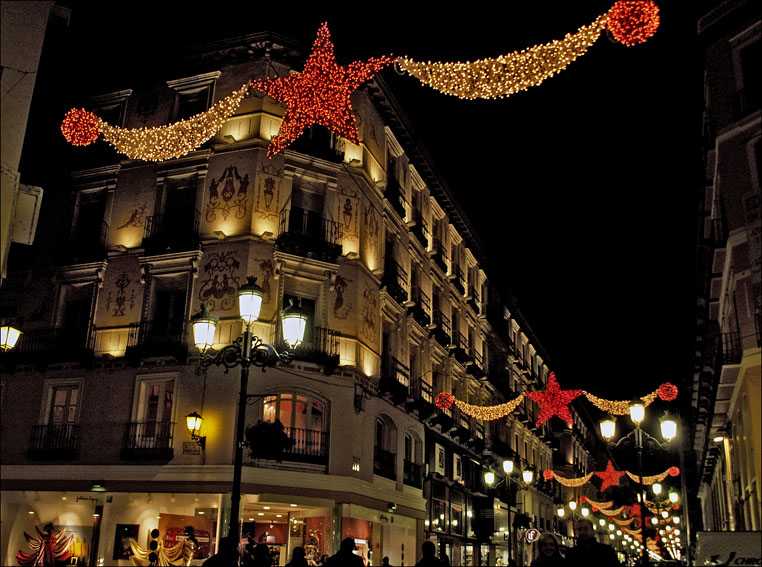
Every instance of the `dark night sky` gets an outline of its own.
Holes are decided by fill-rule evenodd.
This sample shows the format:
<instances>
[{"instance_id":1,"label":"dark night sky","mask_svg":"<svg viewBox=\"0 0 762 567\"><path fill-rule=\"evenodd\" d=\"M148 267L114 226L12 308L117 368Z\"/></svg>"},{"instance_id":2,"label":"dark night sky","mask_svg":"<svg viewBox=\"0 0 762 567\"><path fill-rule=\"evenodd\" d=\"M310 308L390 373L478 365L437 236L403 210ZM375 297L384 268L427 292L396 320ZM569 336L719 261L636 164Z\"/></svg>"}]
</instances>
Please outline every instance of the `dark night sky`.
<instances>
[{"instance_id":1,"label":"dark night sky","mask_svg":"<svg viewBox=\"0 0 762 567\"><path fill-rule=\"evenodd\" d=\"M684 2L661 2L661 27L647 43L629 49L602 36L588 53L540 86L501 100L466 101L441 94L390 68L382 72L418 134L480 235L492 280L514 292L524 315L548 353L562 387L582 387L606 397L635 398L667 380L677 383L691 372L696 194L702 183L698 137L702 73L695 40L696 16ZM338 58L348 60L388 54L407 55L417 60L464 61L490 57L562 38L607 11L613 2L537 2L494 7L493 3L471 2L448 8L441 4L425 12L408 9L413 4L342 4L342 9L268 3L204 3L200 9L176 2L139 3L96 3L72 1L70 86L100 81L98 66L110 61L114 70L151 65L159 49L265 30L275 31L310 46L321 22L328 21ZM71 105L86 103L68 92Z\"/></svg>"}]
</instances>

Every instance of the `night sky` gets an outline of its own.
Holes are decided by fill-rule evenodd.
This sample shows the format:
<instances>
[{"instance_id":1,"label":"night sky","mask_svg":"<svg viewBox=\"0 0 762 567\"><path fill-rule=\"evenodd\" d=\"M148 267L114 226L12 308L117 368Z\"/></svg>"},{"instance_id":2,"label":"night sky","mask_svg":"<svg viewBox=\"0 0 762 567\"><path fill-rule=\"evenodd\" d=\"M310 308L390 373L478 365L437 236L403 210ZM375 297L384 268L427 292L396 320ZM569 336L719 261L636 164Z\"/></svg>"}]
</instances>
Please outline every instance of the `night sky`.
<instances>
[{"instance_id":1,"label":"night sky","mask_svg":"<svg viewBox=\"0 0 762 567\"><path fill-rule=\"evenodd\" d=\"M661 3L661 27L647 43L627 48L602 36L587 54L541 85L502 100L467 101L444 95L388 68L382 72L414 128L477 231L488 259L487 272L494 284L517 297L519 307L546 351L562 387L581 387L605 397L632 398L647 394L663 381L682 382L692 370L696 198L703 183L699 147L702 74L695 35L697 9L682 2ZM609 9L613 1L508 3L497 9L493 3L474 2L410 11L411 3L342 4L342 9L259 2L195 4L170 2L97 3L69 1L72 8L68 83L60 87L59 100L85 106L84 94L98 94L105 66L115 71L152 66L166 48L268 30L283 34L310 47L320 24L327 20L340 62L393 53L425 61L465 61L500 55L565 37ZM117 79L112 90L131 88Z\"/></svg>"}]
</instances>

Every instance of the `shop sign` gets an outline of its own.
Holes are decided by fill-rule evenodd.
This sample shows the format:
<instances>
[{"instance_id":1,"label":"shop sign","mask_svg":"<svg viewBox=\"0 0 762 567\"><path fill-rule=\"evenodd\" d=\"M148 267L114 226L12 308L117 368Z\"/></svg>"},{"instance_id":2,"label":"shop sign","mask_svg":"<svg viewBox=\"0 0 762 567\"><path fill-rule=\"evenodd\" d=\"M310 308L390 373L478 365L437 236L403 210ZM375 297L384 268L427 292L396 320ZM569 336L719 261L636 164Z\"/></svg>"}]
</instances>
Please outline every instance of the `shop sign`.
<instances>
[{"instance_id":1,"label":"shop sign","mask_svg":"<svg viewBox=\"0 0 762 567\"><path fill-rule=\"evenodd\" d=\"M190 441L192 442L183 442L183 455L200 455L200 446L196 442Z\"/></svg>"},{"instance_id":2,"label":"shop sign","mask_svg":"<svg viewBox=\"0 0 762 567\"><path fill-rule=\"evenodd\" d=\"M526 531L525 535L525 539L527 543L532 543L538 539L540 535L540 531L534 528L531 528Z\"/></svg>"}]
</instances>

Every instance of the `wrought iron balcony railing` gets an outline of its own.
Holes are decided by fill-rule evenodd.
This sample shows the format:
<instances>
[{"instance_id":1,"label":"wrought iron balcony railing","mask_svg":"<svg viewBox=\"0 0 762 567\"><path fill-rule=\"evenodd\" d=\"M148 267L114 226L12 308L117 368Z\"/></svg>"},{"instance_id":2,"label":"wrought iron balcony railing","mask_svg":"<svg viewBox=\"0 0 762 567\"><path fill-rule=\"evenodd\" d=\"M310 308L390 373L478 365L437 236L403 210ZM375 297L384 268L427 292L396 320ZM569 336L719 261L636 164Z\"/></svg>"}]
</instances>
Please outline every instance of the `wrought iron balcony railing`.
<instances>
[{"instance_id":1,"label":"wrought iron balcony railing","mask_svg":"<svg viewBox=\"0 0 762 567\"><path fill-rule=\"evenodd\" d=\"M468 350L467 338L457 329L452 329L452 342L450 346L451 354L458 362L464 364L471 360Z\"/></svg>"},{"instance_id":2,"label":"wrought iron balcony railing","mask_svg":"<svg viewBox=\"0 0 762 567\"><path fill-rule=\"evenodd\" d=\"M466 292L465 281L464 275L460 267L456 265L453 265L451 273L449 276L451 282L454 286L460 293L460 294L465 296Z\"/></svg>"},{"instance_id":3,"label":"wrought iron balcony railing","mask_svg":"<svg viewBox=\"0 0 762 567\"><path fill-rule=\"evenodd\" d=\"M406 213L407 201L406 201L404 188L400 184L393 175L388 177L386 190L385 192L385 196L393 209L397 212L401 219L406 218Z\"/></svg>"},{"instance_id":4,"label":"wrought iron balcony railing","mask_svg":"<svg viewBox=\"0 0 762 567\"><path fill-rule=\"evenodd\" d=\"M157 254L167 252L180 252L198 249L199 242L200 210L194 209L180 213L174 212L163 214L157 214L146 217L143 240L142 245L148 254Z\"/></svg>"},{"instance_id":5,"label":"wrought iron balcony railing","mask_svg":"<svg viewBox=\"0 0 762 567\"><path fill-rule=\"evenodd\" d=\"M299 209L285 209L280 213L279 230L279 235L276 241L277 249L287 253L334 263L342 252L343 224L319 217L315 212Z\"/></svg>"},{"instance_id":6,"label":"wrought iron balcony railing","mask_svg":"<svg viewBox=\"0 0 762 567\"><path fill-rule=\"evenodd\" d=\"M403 483L414 488L422 488L422 477L421 473L422 469L421 465L411 461L404 459L403 464Z\"/></svg>"},{"instance_id":7,"label":"wrought iron balcony railing","mask_svg":"<svg viewBox=\"0 0 762 567\"><path fill-rule=\"evenodd\" d=\"M294 441L294 445L284 451L283 459L291 461L295 461L327 464L329 453L329 432L299 428L284 427L284 431L290 439Z\"/></svg>"},{"instance_id":8,"label":"wrought iron balcony railing","mask_svg":"<svg viewBox=\"0 0 762 567\"><path fill-rule=\"evenodd\" d=\"M188 350L187 331L187 323L184 319L180 320L173 319L165 320L146 320L130 324L126 354L131 357L143 357L167 355L175 357L182 361L187 359Z\"/></svg>"},{"instance_id":9,"label":"wrought iron balcony railing","mask_svg":"<svg viewBox=\"0 0 762 567\"><path fill-rule=\"evenodd\" d=\"M132 422L126 424L121 453L123 459L153 459L170 460L173 455L173 440L174 422L168 421L152 421Z\"/></svg>"},{"instance_id":10,"label":"wrought iron balcony railing","mask_svg":"<svg viewBox=\"0 0 762 567\"><path fill-rule=\"evenodd\" d=\"M394 357L385 357L382 361L381 375L379 382L379 388L382 393L390 393L396 404L406 400L409 396L410 390L410 383L409 368Z\"/></svg>"},{"instance_id":11,"label":"wrought iron balcony railing","mask_svg":"<svg viewBox=\"0 0 762 567\"><path fill-rule=\"evenodd\" d=\"M446 248L440 239L436 237L432 238L431 257L435 264L441 269L444 274L447 274L448 270L448 257Z\"/></svg>"},{"instance_id":12,"label":"wrought iron balcony railing","mask_svg":"<svg viewBox=\"0 0 762 567\"><path fill-rule=\"evenodd\" d=\"M407 287L407 274L399 263L388 255L385 261L384 276L383 274L381 285L386 288L391 297L400 304L404 304L408 300Z\"/></svg>"},{"instance_id":13,"label":"wrought iron balcony railing","mask_svg":"<svg viewBox=\"0 0 762 567\"><path fill-rule=\"evenodd\" d=\"M742 356L742 352L740 334L738 331L722 333L722 356L723 364L740 364Z\"/></svg>"},{"instance_id":14,"label":"wrought iron balcony railing","mask_svg":"<svg viewBox=\"0 0 762 567\"><path fill-rule=\"evenodd\" d=\"M428 247L430 234L427 223L420 210L416 208L413 211L413 220L414 224L409 228L411 232L418 240L425 249Z\"/></svg>"},{"instance_id":15,"label":"wrought iron balcony railing","mask_svg":"<svg viewBox=\"0 0 762 567\"><path fill-rule=\"evenodd\" d=\"M79 426L71 423L64 424L52 424L33 426L27 454L30 459L62 459L75 458L77 454L79 441Z\"/></svg>"},{"instance_id":16,"label":"wrought iron balcony railing","mask_svg":"<svg viewBox=\"0 0 762 567\"><path fill-rule=\"evenodd\" d=\"M433 312L433 323L434 327L431 332L431 334L434 338L441 346L446 347L450 345L452 340L451 335L451 327L449 318L441 311L435 309Z\"/></svg>"},{"instance_id":17,"label":"wrought iron balcony railing","mask_svg":"<svg viewBox=\"0 0 762 567\"><path fill-rule=\"evenodd\" d=\"M339 361L339 352L341 335L339 331L318 327L313 327L305 331L305 339L294 350L294 359L298 360L314 362L326 365L332 365L335 367ZM276 327L276 348L281 352L290 348L285 342L283 338L282 325L278 324Z\"/></svg>"},{"instance_id":18,"label":"wrought iron balcony railing","mask_svg":"<svg viewBox=\"0 0 762 567\"><path fill-rule=\"evenodd\" d=\"M431 322L431 318L429 314L431 311L431 302L428 296L422 291L420 287L416 286L411 289L411 300L413 305L408 308L408 311L417 322L424 327L427 327Z\"/></svg>"}]
</instances>

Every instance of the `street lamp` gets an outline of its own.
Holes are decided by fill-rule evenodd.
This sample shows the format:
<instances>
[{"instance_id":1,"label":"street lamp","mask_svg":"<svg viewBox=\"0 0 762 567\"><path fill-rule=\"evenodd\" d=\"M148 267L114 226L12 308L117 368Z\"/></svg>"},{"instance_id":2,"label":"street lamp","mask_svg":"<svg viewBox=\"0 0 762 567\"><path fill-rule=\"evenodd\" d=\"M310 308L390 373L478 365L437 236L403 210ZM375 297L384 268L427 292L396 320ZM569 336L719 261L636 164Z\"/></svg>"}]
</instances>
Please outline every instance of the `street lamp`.
<instances>
[{"instance_id":1,"label":"street lamp","mask_svg":"<svg viewBox=\"0 0 762 567\"><path fill-rule=\"evenodd\" d=\"M509 494L511 483L515 483L518 490L525 490L533 482L534 476L533 471L529 469L523 470L521 475L523 484L519 481L512 478L512 474L514 470L514 462L511 460L504 460L502 465L506 476L495 484L495 475L493 471L489 470L485 471L484 476L484 482L490 487L495 489L503 483L507 483L509 488ZM513 541L514 531L511 524L511 504L509 500L508 505L508 518L507 516L509 535L509 563L513 562Z\"/></svg>"},{"instance_id":2,"label":"street lamp","mask_svg":"<svg viewBox=\"0 0 762 567\"><path fill-rule=\"evenodd\" d=\"M631 420L635 425L635 429L617 442L611 444L618 447L623 441L632 438L636 449L639 490L639 498L641 502L640 511L640 519L642 535L642 566L648 566L649 558L645 530L646 526L645 515L645 487L643 482L642 465L642 455L644 441L650 441L661 448L666 446L640 428L645 418L645 405L640 402L630 404L629 411ZM677 423L667 415L661 421L661 433L667 443L677 435ZM610 443L615 433L615 423L613 419L609 418L600 422L601 435ZM656 495L662 490L660 485L654 491Z\"/></svg>"},{"instance_id":3,"label":"street lamp","mask_svg":"<svg viewBox=\"0 0 762 567\"><path fill-rule=\"evenodd\" d=\"M292 304L281 312L281 319L284 338L290 349L280 353L271 345L264 343L252 333L252 324L258 320L265 291L256 284L256 277L247 277L247 283L239 287L238 291L240 316L245 324L245 332L230 344L215 352L211 347L214 343L214 332L218 319L210 313L207 305L202 305L201 311L192 317L194 343L201 353L200 366L205 369L211 365L224 366L226 372L240 365L241 371L238 411L235 434L235 450L234 471L231 502L231 515L228 535L237 541L241 538L238 533L243 452L243 440L248 383L249 367L253 366L262 368L273 367L279 362L290 363L293 358L293 350L303 339L307 316Z\"/></svg>"},{"instance_id":4,"label":"street lamp","mask_svg":"<svg viewBox=\"0 0 762 567\"><path fill-rule=\"evenodd\" d=\"M22 332L9 324L0 326L0 351L8 351L14 348Z\"/></svg>"},{"instance_id":5,"label":"street lamp","mask_svg":"<svg viewBox=\"0 0 762 567\"><path fill-rule=\"evenodd\" d=\"M191 436L192 440L196 442L202 450L205 450L206 436L200 436L199 433L203 420L202 416L195 411L186 416L186 424Z\"/></svg>"}]
</instances>

